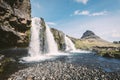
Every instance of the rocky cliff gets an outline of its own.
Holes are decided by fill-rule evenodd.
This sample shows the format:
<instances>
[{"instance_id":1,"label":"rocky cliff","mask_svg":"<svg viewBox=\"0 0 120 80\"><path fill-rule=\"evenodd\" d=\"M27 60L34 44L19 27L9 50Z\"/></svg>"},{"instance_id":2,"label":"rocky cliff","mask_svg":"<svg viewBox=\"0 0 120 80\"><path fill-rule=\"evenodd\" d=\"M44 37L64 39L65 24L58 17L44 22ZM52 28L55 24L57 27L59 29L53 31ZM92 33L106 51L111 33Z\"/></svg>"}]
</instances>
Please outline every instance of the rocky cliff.
<instances>
[{"instance_id":1,"label":"rocky cliff","mask_svg":"<svg viewBox=\"0 0 120 80\"><path fill-rule=\"evenodd\" d=\"M60 50L64 51L65 49L65 34L63 32L53 28L51 28L51 30L54 36L55 41L57 42L58 48Z\"/></svg>"},{"instance_id":2,"label":"rocky cliff","mask_svg":"<svg viewBox=\"0 0 120 80\"><path fill-rule=\"evenodd\" d=\"M31 19L31 9L30 0L0 0L0 48L15 47L23 46L27 46L28 44L29 35L28 34L30 33L28 33L30 29Z\"/></svg>"},{"instance_id":3,"label":"rocky cliff","mask_svg":"<svg viewBox=\"0 0 120 80\"><path fill-rule=\"evenodd\" d=\"M40 39L41 43L40 44L42 53L43 52L47 51L46 50L45 46L46 48L46 34L45 30L46 32L46 27L45 22L43 18L39 18L42 20L40 22L41 26L40 35Z\"/></svg>"}]
</instances>

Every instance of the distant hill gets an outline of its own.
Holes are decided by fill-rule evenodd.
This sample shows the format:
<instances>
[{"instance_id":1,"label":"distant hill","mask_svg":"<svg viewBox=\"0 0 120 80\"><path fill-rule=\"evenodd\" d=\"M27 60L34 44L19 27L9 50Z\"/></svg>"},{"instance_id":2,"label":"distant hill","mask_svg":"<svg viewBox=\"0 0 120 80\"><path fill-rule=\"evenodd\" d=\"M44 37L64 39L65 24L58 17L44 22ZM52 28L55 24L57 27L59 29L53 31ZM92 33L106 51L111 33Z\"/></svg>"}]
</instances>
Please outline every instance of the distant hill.
<instances>
[{"instance_id":1,"label":"distant hill","mask_svg":"<svg viewBox=\"0 0 120 80\"><path fill-rule=\"evenodd\" d=\"M93 32L89 30L88 30L84 33L83 34L81 38L82 39L88 39L92 38L96 39L100 39L100 37L99 37Z\"/></svg>"},{"instance_id":2,"label":"distant hill","mask_svg":"<svg viewBox=\"0 0 120 80\"><path fill-rule=\"evenodd\" d=\"M95 33L89 30L87 30L87 31L83 33L82 37L79 39L71 38L72 40L75 44L76 48L80 49L91 50L95 47L120 47L120 45L119 44L115 44L111 42L105 40L96 35Z\"/></svg>"}]
</instances>

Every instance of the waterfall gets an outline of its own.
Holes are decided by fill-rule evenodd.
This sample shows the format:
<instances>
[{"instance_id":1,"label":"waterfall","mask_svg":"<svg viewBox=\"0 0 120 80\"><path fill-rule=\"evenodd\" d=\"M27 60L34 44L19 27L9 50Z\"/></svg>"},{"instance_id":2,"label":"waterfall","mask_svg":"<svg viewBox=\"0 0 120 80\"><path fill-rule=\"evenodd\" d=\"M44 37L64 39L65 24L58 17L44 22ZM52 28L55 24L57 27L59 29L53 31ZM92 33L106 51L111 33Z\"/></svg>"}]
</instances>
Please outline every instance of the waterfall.
<instances>
[{"instance_id":1,"label":"waterfall","mask_svg":"<svg viewBox=\"0 0 120 80\"><path fill-rule=\"evenodd\" d=\"M38 61L48 59L52 57L48 55L50 54L49 53L53 55L57 53L58 53L58 48L57 44L54 39L54 37L48 25L46 25L46 31L45 32L46 36L45 34L46 38L45 37L44 41L41 41L41 33L42 35L41 30L42 32L41 28L42 30L41 19L36 17L34 18L32 18L32 22L31 33L30 42L28 52L29 56L25 57L22 58L23 61L29 62L34 61ZM45 51L42 52L43 47L45 47ZM46 54L41 54L44 52L48 53ZM42 42L45 42L44 46L40 44L43 44L44 43Z\"/></svg>"},{"instance_id":2,"label":"waterfall","mask_svg":"<svg viewBox=\"0 0 120 80\"><path fill-rule=\"evenodd\" d=\"M22 58L23 61L29 62L34 61L38 61L43 59L45 58L41 56L41 52L40 41L40 35L41 23L41 19L36 17L34 18L32 18L32 22L31 33L30 42L28 52L29 56L25 57Z\"/></svg>"},{"instance_id":3,"label":"waterfall","mask_svg":"<svg viewBox=\"0 0 120 80\"><path fill-rule=\"evenodd\" d=\"M48 54L49 53L58 53L58 48L57 44L54 39L54 37L48 25L46 25L46 38L47 46L46 46Z\"/></svg>"},{"instance_id":4,"label":"waterfall","mask_svg":"<svg viewBox=\"0 0 120 80\"><path fill-rule=\"evenodd\" d=\"M68 38L65 34L65 41L66 47L66 51L75 51L76 49L74 43L69 39L71 38Z\"/></svg>"},{"instance_id":5,"label":"waterfall","mask_svg":"<svg viewBox=\"0 0 120 80\"><path fill-rule=\"evenodd\" d=\"M31 57L37 56L40 55L41 51L40 50L40 33L41 23L40 25L41 19L39 18L32 18L32 22L31 33L31 38L29 46L29 52L28 52Z\"/></svg>"}]
</instances>

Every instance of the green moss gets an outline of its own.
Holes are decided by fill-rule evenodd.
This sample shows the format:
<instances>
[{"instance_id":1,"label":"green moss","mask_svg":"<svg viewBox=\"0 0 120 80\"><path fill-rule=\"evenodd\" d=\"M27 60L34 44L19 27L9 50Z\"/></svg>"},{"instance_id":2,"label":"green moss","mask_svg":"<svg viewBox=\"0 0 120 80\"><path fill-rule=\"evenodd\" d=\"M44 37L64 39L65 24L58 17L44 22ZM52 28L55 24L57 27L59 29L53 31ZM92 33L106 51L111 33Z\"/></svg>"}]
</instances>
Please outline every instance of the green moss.
<instances>
[{"instance_id":1,"label":"green moss","mask_svg":"<svg viewBox=\"0 0 120 80\"><path fill-rule=\"evenodd\" d=\"M4 59L0 61L0 74L4 71L4 67L10 62L11 62L11 59L9 58L4 58Z\"/></svg>"},{"instance_id":2,"label":"green moss","mask_svg":"<svg viewBox=\"0 0 120 80\"><path fill-rule=\"evenodd\" d=\"M109 57L116 58L120 58L120 51L112 50L103 50L103 49L98 52L98 53L100 56Z\"/></svg>"}]
</instances>

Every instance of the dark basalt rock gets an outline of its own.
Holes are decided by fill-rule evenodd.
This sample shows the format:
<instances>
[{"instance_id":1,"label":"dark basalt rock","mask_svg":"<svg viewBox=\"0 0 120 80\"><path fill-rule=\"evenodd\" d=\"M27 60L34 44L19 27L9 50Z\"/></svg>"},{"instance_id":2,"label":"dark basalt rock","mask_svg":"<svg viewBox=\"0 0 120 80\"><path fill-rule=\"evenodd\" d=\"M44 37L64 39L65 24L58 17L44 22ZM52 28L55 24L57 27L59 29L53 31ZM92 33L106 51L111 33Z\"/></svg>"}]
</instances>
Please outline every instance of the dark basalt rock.
<instances>
[{"instance_id":1,"label":"dark basalt rock","mask_svg":"<svg viewBox=\"0 0 120 80\"><path fill-rule=\"evenodd\" d=\"M82 35L81 39L87 39L92 38L99 39L101 37L99 37L93 32L89 30L87 30L84 34L83 32L83 37Z\"/></svg>"},{"instance_id":2,"label":"dark basalt rock","mask_svg":"<svg viewBox=\"0 0 120 80\"><path fill-rule=\"evenodd\" d=\"M29 37L28 33L30 29L31 19L31 9L30 0L0 0L0 48L16 47L14 46L18 47L22 46L24 47L28 45Z\"/></svg>"},{"instance_id":3,"label":"dark basalt rock","mask_svg":"<svg viewBox=\"0 0 120 80\"><path fill-rule=\"evenodd\" d=\"M43 18L39 18L41 19L40 24L41 24L40 37L40 41L41 51L44 52L46 51L46 47L45 49L46 45L46 35L45 30L46 32L46 27L45 22Z\"/></svg>"}]
</instances>

